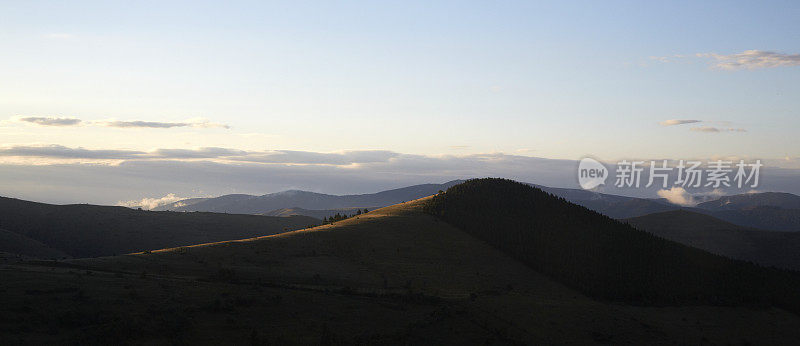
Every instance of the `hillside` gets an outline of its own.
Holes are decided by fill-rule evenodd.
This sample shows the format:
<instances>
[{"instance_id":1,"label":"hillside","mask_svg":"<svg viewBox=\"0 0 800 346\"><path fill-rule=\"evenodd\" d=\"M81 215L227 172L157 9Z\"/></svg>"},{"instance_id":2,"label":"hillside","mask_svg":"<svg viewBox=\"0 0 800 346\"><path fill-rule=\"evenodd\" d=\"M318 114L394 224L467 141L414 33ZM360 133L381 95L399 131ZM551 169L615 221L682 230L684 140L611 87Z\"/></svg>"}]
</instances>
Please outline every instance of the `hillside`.
<instances>
[{"instance_id":1,"label":"hillside","mask_svg":"<svg viewBox=\"0 0 800 346\"><path fill-rule=\"evenodd\" d=\"M19 234L2 229L0 229L0 252L4 252L10 254L14 254L37 258L61 258L70 257L69 255L61 251L52 248L42 243Z\"/></svg>"},{"instance_id":2,"label":"hillside","mask_svg":"<svg viewBox=\"0 0 800 346\"><path fill-rule=\"evenodd\" d=\"M506 252L529 266L593 297L630 302L636 304L690 304L711 305L773 304L800 313L800 296L795 289L800 283L800 275L762 268L745 262L728 259L660 238L556 197L534 187L504 179L475 179L448 189L446 193L434 196L426 206L426 211Z\"/></svg>"},{"instance_id":3,"label":"hillside","mask_svg":"<svg viewBox=\"0 0 800 346\"><path fill-rule=\"evenodd\" d=\"M245 195L227 195L214 198L180 201L157 208L155 210L194 211L246 214L263 214L274 210L286 208L295 208L315 210L321 210L382 207L431 195L456 184L461 181L452 181L442 184L423 184L369 194L349 195L340 196L295 190L286 191L259 196Z\"/></svg>"},{"instance_id":4,"label":"hillside","mask_svg":"<svg viewBox=\"0 0 800 346\"><path fill-rule=\"evenodd\" d=\"M426 199L374 211L330 225L265 237L170 249L150 253L57 262L30 262L2 267L4 278L0 283L0 302L7 310L0 322L0 338L8 342L106 344L123 337L134 343L165 344L452 344L579 344L600 343L623 344L787 344L800 338L800 318L779 309L764 307L645 307L594 300L549 279L493 247L423 212Z\"/></svg>"},{"instance_id":5,"label":"hillside","mask_svg":"<svg viewBox=\"0 0 800 346\"><path fill-rule=\"evenodd\" d=\"M296 208L283 208L270 211L261 215L284 217L298 215L309 216L320 220L334 215L338 213L344 215L352 215L356 214L358 210L363 210L364 208L345 208L337 209L317 210L313 210L294 207ZM375 209L377 208L372 207L370 208L366 208L368 210Z\"/></svg>"},{"instance_id":6,"label":"hillside","mask_svg":"<svg viewBox=\"0 0 800 346\"><path fill-rule=\"evenodd\" d=\"M800 232L800 209L785 209L773 206L762 206L748 209L726 210L720 210L712 211L701 209L695 209L701 213L706 213L722 220L742 226L774 231L795 232Z\"/></svg>"},{"instance_id":7,"label":"hillside","mask_svg":"<svg viewBox=\"0 0 800 346\"><path fill-rule=\"evenodd\" d=\"M800 237L800 233L767 231L735 225L710 216L686 210L677 210L668 212L658 213L622 220L629 223L638 229L644 230L657 236L731 258L754 262L766 266L773 266L796 270L800 270Z\"/></svg>"},{"instance_id":8,"label":"hillside","mask_svg":"<svg viewBox=\"0 0 800 346\"><path fill-rule=\"evenodd\" d=\"M53 205L0 197L0 228L40 244L56 252L37 252L45 258L62 257L90 257L114 255L160 248L272 234L319 224L317 219L303 216L279 217L201 213L153 212L126 208L89 205ZM15 252L10 249L0 248L0 251ZM33 246L29 240L27 247Z\"/></svg>"}]
</instances>

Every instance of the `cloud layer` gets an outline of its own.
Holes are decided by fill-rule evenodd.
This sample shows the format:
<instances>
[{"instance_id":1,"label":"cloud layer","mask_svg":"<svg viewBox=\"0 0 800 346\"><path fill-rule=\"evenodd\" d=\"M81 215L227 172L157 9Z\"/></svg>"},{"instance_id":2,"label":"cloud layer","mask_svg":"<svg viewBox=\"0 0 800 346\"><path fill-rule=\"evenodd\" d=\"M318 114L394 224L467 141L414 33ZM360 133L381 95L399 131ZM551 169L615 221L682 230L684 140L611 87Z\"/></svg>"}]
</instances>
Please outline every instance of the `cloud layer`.
<instances>
[{"instance_id":1,"label":"cloud layer","mask_svg":"<svg viewBox=\"0 0 800 346\"><path fill-rule=\"evenodd\" d=\"M109 127L124 128L166 128L183 127L206 128L223 128L227 129L230 128L228 125L216 123L212 123L207 121L189 122L163 122L141 121L110 121L106 122L100 122L99 124Z\"/></svg>"},{"instance_id":2,"label":"cloud layer","mask_svg":"<svg viewBox=\"0 0 800 346\"><path fill-rule=\"evenodd\" d=\"M734 132L747 132L747 130L743 128L722 127L708 126L699 126L690 128L690 131L696 132L707 133ZM731 122L723 121L718 121L706 122L702 120L686 119L669 119L671 120L666 120L659 123L662 126L673 126L687 124L692 124L709 123L716 124L729 125Z\"/></svg>"},{"instance_id":3,"label":"cloud layer","mask_svg":"<svg viewBox=\"0 0 800 346\"><path fill-rule=\"evenodd\" d=\"M673 187L669 190L663 189L658 191L657 194L658 196L667 200L671 203L683 206L692 206L696 204L692 195L687 192L683 187Z\"/></svg>"},{"instance_id":4,"label":"cloud layer","mask_svg":"<svg viewBox=\"0 0 800 346\"><path fill-rule=\"evenodd\" d=\"M558 160L494 153L466 155L425 156L377 150L371 151L348 151L329 153L281 150L251 152L227 148L159 149L148 151L72 148L57 145L0 147L0 195L54 203L79 203L120 204L148 208L179 197L169 196L214 196L233 193L261 194L294 189L336 194L368 193L423 183L439 183L451 180L479 177L501 177L555 187L578 188L576 174L577 162L573 160ZM800 193L800 169L765 168L762 172L760 189L767 191L781 191ZM648 188L617 188L609 185L598 192L653 198L661 188L660 183ZM660 195L677 203L701 202L707 189L690 189L691 198L678 190L668 190ZM28 158L36 163L10 162L16 157ZM642 181L647 182L647 172L643 172Z\"/></svg>"},{"instance_id":5,"label":"cloud layer","mask_svg":"<svg viewBox=\"0 0 800 346\"><path fill-rule=\"evenodd\" d=\"M330 165L343 166L384 162L400 156L398 153L382 150L359 150L327 153L285 150L257 151L246 151L234 149L213 147L207 147L195 149L158 149L148 152L135 150L117 149L90 149L79 147L72 148L60 145L17 145L0 147L0 158L7 157L30 157L42 159L53 159L56 163L60 159L85 159L84 163L112 161L137 160L184 160L207 159L229 162L268 164L315 165Z\"/></svg>"},{"instance_id":6,"label":"cloud layer","mask_svg":"<svg viewBox=\"0 0 800 346\"><path fill-rule=\"evenodd\" d=\"M176 202L187 198L183 197L179 197L172 193L171 193L159 198L145 198L138 200L121 201L116 204L119 206L123 206L131 208L135 208L139 207L144 209L149 210L156 208L160 206Z\"/></svg>"},{"instance_id":7,"label":"cloud layer","mask_svg":"<svg viewBox=\"0 0 800 346\"><path fill-rule=\"evenodd\" d=\"M675 119L671 119L669 120L663 121L659 123L662 126L671 126L684 124L695 123L701 122L701 120L685 120Z\"/></svg>"},{"instance_id":8,"label":"cloud layer","mask_svg":"<svg viewBox=\"0 0 800 346\"><path fill-rule=\"evenodd\" d=\"M219 128L230 129L229 125L211 122L204 119L195 119L182 122L163 122L135 120L129 121L122 121L114 120L91 122L85 122L80 119L74 118L46 117L18 117L17 121L29 123L42 126L69 126L88 125L121 128L151 128L164 129L180 127L205 128Z\"/></svg>"},{"instance_id":9,"label":"cloud layer","mask_svg":"<svg viewBox=\"0 0 800 346\"><path fill-rule=\"evenodd\" d=\"M71 126L78 125L81 123L81 119L69 118L44 117L24 117L19 119L19 121L36 124L42 126Z\"/></svg>"},{"instance_id":10,"label":"cloud layer","mask_svg":"<svg viewBox=\"0 0 800 346\"><path fill-rule=\"evenodd\" d=\"M740 53L725 55L714 53L701 53L697 54L698 57L711 59L714 61L713 66L720 69L728 70L751 69L771 68L787 66L800 66L800 54L786 54L768 51L754 50L747 50Z\"/></svg>"},{"instance_id":11,"label":"cloud layer","mask_svg":"<svg viewBox=\"0 0 800 346\"><path fill-rule=\"evenodd\" d=\"M691 131L700 132L710 133L729 132L747 132L746 129L740 128L721 128L709 126L703 126L699 127L695 127L690 129Z\"/></svg>"}]
</instances>

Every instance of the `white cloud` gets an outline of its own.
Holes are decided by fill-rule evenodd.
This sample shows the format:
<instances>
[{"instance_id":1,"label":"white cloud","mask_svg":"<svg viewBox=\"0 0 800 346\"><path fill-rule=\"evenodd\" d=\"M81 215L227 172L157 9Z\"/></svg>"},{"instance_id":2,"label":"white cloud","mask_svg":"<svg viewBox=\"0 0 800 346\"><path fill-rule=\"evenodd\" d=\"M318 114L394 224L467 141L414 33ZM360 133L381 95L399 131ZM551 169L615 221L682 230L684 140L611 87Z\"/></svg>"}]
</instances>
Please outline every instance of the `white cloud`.
<instances>
[{"instance_id":1,"label":"white cloud","mask_svg":"<svg viewBox=\"0 0 800 346\"><path fill-rule=\"evenodd\" d=\"M166 128L183 127L206 128L223 128L227 129L231 128L227 124L214 123L207 121L168 122L140 121L107 121L97 123L103 126L121 128Z\"/></svg>"},{"instance_id":2,"label":"white cloud","mask_svg":"<svg viewBox=\"0 0 800 346\"><path fill-rule=\"evenodd\" d=\"M787 54L768 51L754 50L747 50L740 53L725 55L714 53L700 53L695 56L714 60L713 66L720 69L728 70L749 69L772 68L786 66L800 66L800 54Z\"/></svg>"},{"instance_id":3,"label":"white cloud","mask_svg":"<svg viewBox=\"0 0 800 346\"><path fill-rule=\"evenodd\" d=\"M72 148L56 144L51 145L26 145L0 146L0 163L9 163L11 158L30 158L51 159L53 164L68 163L93 163L116 164L129 160L152 161L209 160L220 162L233 163L304 165L322 165L345 166L364 164L382 163L401 156L401 154L384 150L356 150L328 153L304 151L281 150L261 151L247 151L227 148L209 147L190 149L156 149L149 152L123 149L90 149L79 147Z\"/></svg>"},{"instance_id":4,"label":"white cloud","mask_svg":"<svg viewBox=\"0 0 800 346\"><path fill-rule=\"evenodd\" d=\"M150 210L160 206L175 202L186 199L188 198L183 197L177 197L174 193L170 193L160 198L144 198L140 200L119 201L117 204L119 206L123 206L131 208L139 208Z\"/></svg>"},{"instance_id":5,"label":"white cloud","mask_svg":"<svg viewBox=\"0 0 800 346\"><path fill-rule=\"evenodd\" d=\"M702 121L700 120L687 120L675 119L671 119L669 120L663 121L659 123L661 126L671 126L685 124L694 123L698 123Z\"/></svg>"},{"instance_id":6,"label":"white cloud","mask_svg":"<svg viewBox=\"0 0 800 346\"><path fill-rule=\"evenodd\" d=\"M59 145L21 145L19 146L10 146L0 147L0 157L28 157L51 158L74 159L122 160L139 158L146 154L145 152L129 150L101 149L88 149L80 147L71 148Z\"/></svg>"},{"instance_id":7,"label":"white cloud","mask_svg":"<svg viewBox=\"0 0 800 346\"><path fill-rule=\"evenodd\" d=\"M18 121L30 123L42 126L73 126L78 125L82 122L80 119L72 118L46 117L20 117Z\"/></svg>"},{"instance_id":8,"label":"white cloud","mask_svg":"<svg viewBox=\"0 0 800 346\"><path fill-rule=\"evenodd\" d=\"M747 130L742 128L720 128L709 126L703 126L699 127L695 127L690 129L691 131L700 132L712 133L727 132L747 132Z\"/></svg>"},{"instance_id":9,"label":"white cloud","mask_svg":"<svg viewBox=\"0 0 800 346\"><path fill-rule=\"evenodd\" d=\"M136 120L123 121L117 120L111 120L92 122L84 122L80 119L74 118L46 117L34 116L29 117L20 117L10 120L30 123L42 126L72 126L81 124L110 127L123 128L173 128L180 127L203 128L220 128L229 129L230 125L212 122L206 119L198 118L188 120L180 122L164 122Z\"/></svg>"},{"instance_id":10,"label":"white cloud","mask_svg":"<svg viewBox=\"0 0 800 346\"><path fill-rule=\"evenodd\" d=\"M657 191L657 195L667 200L671 203L683 206L690 206L697 205L692 195L685 190L684 188L680 187L673 187L668 190L664 189Z\"/></svg>"}]
</instances>

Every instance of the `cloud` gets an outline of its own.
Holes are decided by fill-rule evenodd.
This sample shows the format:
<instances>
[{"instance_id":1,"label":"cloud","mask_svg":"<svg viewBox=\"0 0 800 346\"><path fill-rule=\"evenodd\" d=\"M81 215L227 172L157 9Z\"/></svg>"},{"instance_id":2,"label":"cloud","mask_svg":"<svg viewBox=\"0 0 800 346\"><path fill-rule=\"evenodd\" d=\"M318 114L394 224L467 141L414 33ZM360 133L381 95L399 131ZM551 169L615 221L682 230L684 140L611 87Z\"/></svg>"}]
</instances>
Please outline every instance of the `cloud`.
<instances>
[{"instance_id":1,"label":"cloud","mask_svg":"<svg viewBox=\"0 0 800 346\"><path fill-rule=\"evenodd\" d=\"M81 124L81 119L69 118L43 117L23 117L18 119L19 121L31 123L38 125L45 126L73 126Z\"/></svg>"},{"instance_id":2,"label":"cloud","mask_svg":"<svg viewBox=\"0 0 800 346\"><path fill-rule=\"evenodd\" d=\"M115 165L72 163L39 165L5 164L0 159L0 189L4 196L55 203L85 203L116 204L120 201L140 201L142 197L163 196L168 192L180 196L215 196L233 193L261 194L296 189L335 194L349 194L368 193L426 183L443 182L455 179L494 176L558 187L576 187L574 172L574 161L545 159L496 153L460 156L428 156L375 151L371 152L343 152L313 160L321 164L280 164L224 160L176 160L155 158L141 159L124 160ZM356 161L373 161L357 164L327 164L341 155ZM296 157L284 156L287 161L302 161Z\"/></svg>"},{"instance_id":3,"label":"cloud","mask_svg":"<svg viewBox=\"0 0 800 346\"><path fill-rule=\"evenodd\" d=\"M151 210L163 205L176 202L181 200L188 199L183 197L179 197L172 193L170 193L160 198L144 198L140 200L119 201L117 204L119 206L123 206L131 208L140 208L148 210Z\"/></svg>"},{"instance_id":4,"label":"cloud","mask_svg":"<svg viewBox=\"0 0 800 346\"><path fill-rule=\"evenodd\" d=\"M148 152L132 150L118 149L108 150L100 149L72 148L59 145L24 145L0 147L0 157L31 157L53 159L60 163L57 159L87 159L81 162L90 163L112 161L137 160L189 160L206 159L229 162L266 164L321 165L350 166L356 164L366 164L386 162L401 155L394 152L382 150L357 150L334 153L326 153L303 151L282 150L264 151L247 151L227 148L209 147L193 149L157 149Z\"/></svg>"},{"instance_id":5,"label":"cloud","mask_svg":"<svg viewBox=\"0 0 800 346\"><path fill-rule=\"evenodd\" d=\"M7 156L55 158L70 159L88 159L111 160L123 160L139 158L146 154L145 152L128 150L97 150L87 149L79 147L75 148L71 148L59 145L33 145L29 146L14 146L0 147L0 157Z\"/></svg>"},{"instance_id":6,"label":"cloud","mask_svg":"<svg viewBox=\"0 0 800 346\"><path fill-rule=\"evenodd\" d=\"M152 152L151 155L158 158L179 159L208 158L233 157L240 156L245 156L249 154L245 151L232 149L212 147L204 147L206 148L192 149L158 149Z\"/></svg>"},{"instance_id":7,"label":"cloud","mask_svg":"<svg viewBox=\"0 0 800 346\"><path fill-rule=\"evenodd\" d=\"M227 148L159 149L148 151L118 150L96 150L53 146L38 146L0 147L0 190L4 196L55 203L84 203L117 204L121 201L137 201L129 205L143 205L143 197L159 200L169 193L179 196L216 196L234 193L260 194L295 189L334 194L369 193L412 185L478 177L501 177L553 187L578 188L576 176L577 161L571 160L558 160L499 153L464 155L417 155L378 150L325 153L283 150L250 152ZM762 168L759 189L765 191L781 191L800 194L800 168L776 168ZM732 187L717 191L687 188L691 198L673 188L661 193L675 201L683 203L700 202L716 194L745 193ZM652 198L658 194L660 183L650 188L617 188L611 185L603 189L603 193ZM12 159L5 155L51 155L46 164L9 163ZM78 157L89 158L59 161L59 157L73 158ZM115 163L110 164L100 159L116 158ZM648 181L645 171L643 182Z\"/></svg>"},{"instance_id":8,"label":"cloud","mask_svg":"<svg viewBox=\"0 0 800 346\"><path fill-rule=\"evenodd\" d=\"M324 153L303 151L281 150L276 151L256 152L250 152L245 155L233 159L243 161L255 163L280 164L332 165L347 166L347 165L385 162L400 155L394 152L382 150L368 150L346 151L338 153Z\"/></svg>"},{"instance_id":9,"label":"cloud","mask_svg":"<svg viewBox=\"0 0 800 346\"><path fill-rule=\"evenodd\" d=\"M671 119L669 120L663 121L659 123L662 126L671 126L684 124L695 123L701 122L701 120L685 120L675 119Z\"/></svg>"},{"instance_id":10,"label":"cloud","mask_svg":"<svg viewBox=\"0 0 800 346\"><path fill-rule=\"evenodd\" d=\"M107 121L98 123L106 127L126 128L166 128L183 127L206 128L223 128L227 129L231 127L225 124L214 123L206 121L188 122L164 122L142 121Z\"/></svg>"},{"instance_id":11,"label":"cloud","mask_svg":"<svg viewBox=\"0 0 800 346\"><path fill-rule=\"evenodd\" d=\"M692 206L696 204L692 195L685 190L684 188L680 187L673 187L669 190L663 189L657 191L657 195L667 200L671 203L683 206Z\"/></svg>"},{"instance_id":12,"label":"cloud","mask_svg":"<svg viewBox=\"0 0 800 346\"><path fill-rule=\"evenodd\" d=\"M786 54L768 51L752 50L747 50L740 53L725 55L714 53L700 53L695 56L714 60L713 66L720 69L728 70L751 69L772 68L786 66L800 66L800 54Z\"/></svg>"},{"instance_id":13,"label":"cloud","mask_svg":"<svg viewBox=\"0 0 800 346\"><path fill-rule=\"evenodd\" d=\"M720 128L708 126L703 126L699 127L695 127L690 129L691 131L700 132L710 133L729 132L747 132L747 130L742 128Z\"/></svg>"},{"instance_id":14,"label":"cloud","mask_svg":"<svg viewBox=\"0 0 800 346\"><path fill-rule=\"evenodd\" d=\"M89 125L122 128L170 128L181 127L204 128L220 128L229 129L230 125L211 122L205 119L192 119L182 122L166 122L144 121L139 120L125 121L112 120L93 122L84 122L80 119L74 118L44 117L20 117L15 120L43 126L73 126L81 124L87 124Z\"/></svg>"}]
</instances>

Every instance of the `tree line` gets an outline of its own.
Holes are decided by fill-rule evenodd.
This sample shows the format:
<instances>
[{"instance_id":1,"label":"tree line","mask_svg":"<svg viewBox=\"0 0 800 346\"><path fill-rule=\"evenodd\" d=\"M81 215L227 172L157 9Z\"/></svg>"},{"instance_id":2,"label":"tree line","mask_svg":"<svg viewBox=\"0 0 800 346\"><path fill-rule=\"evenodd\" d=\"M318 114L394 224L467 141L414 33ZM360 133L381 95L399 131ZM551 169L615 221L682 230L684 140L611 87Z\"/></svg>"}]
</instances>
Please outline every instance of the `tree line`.
<instances>
[{"instance_id":1,"label":"tree line","mask_svg":"<svg viewBox=\"0 0 800 346\"><path fill-rule=\"evenodd\" d=\"M347 214L341 214L337 212L336 214L329 217L324 217L323 220L323 224L328 224L347 219L348 218L357 216L369 212L369 210L365 208L363 211L361 209L357 209L355 213L348 216Z\"/></svg>"}]
</instances>

